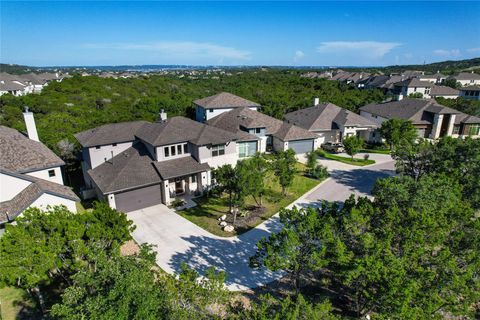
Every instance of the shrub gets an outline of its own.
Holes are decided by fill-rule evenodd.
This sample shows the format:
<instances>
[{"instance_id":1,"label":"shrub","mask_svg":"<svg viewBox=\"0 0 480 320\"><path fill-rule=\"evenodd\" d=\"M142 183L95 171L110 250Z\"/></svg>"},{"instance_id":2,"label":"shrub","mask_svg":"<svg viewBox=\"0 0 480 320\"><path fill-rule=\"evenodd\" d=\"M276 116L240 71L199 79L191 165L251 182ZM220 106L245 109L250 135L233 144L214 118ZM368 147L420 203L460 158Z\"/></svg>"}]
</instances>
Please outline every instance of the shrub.
<instances>
[{"instance_id":1,"label":"shrub","mask_svg":"<svg viewBox=\"0 0 480 320\"><path fill-rule=\"evenodd\" d=\"M310 171L309 176L315 179L323 179L327 177L329 175L326 167L322 165L319 164L314 168L315 169Z\"/></svg>"},{"instance_id":2,"label":"shrub","mask_svg":"<svg viewBox=\"0 0 480 320\"><path fill-rule=\"evenodd\" d=\"M364 154L363 159L364 157L364 159L366 162L369 158L369 154Z\"/></svg>"},{"instance_id":3,"label":"shrub","mask_svg":"<svg viewBox=\"0 0 480 320\"><path fill-rule=\"evenodd\" d=\"M175 208L177 208L184 205L185 203L185 201L181 199L177 198L175 199L171 202L171 206Z\"/></svg>"}]
</instances>

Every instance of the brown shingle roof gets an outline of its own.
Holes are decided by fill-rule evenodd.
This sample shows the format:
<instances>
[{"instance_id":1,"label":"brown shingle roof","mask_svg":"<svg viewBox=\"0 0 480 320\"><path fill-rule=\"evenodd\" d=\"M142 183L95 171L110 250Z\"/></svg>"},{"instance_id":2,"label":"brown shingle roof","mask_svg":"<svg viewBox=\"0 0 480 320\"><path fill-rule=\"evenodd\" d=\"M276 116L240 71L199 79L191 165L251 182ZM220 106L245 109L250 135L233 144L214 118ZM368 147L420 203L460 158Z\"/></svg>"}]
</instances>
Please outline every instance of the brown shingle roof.
<instances>
[{"instance_id":1,"label":"brown shingle roof","mask_svg":"<svg viewBox=\"0 0 480 320\"><path fill-rule=\"evenodd\" d=\"M351 111L339 107L331 103L324 103L316 106L298 110L285 115L285 119L289 122L311 131L326 131L339 128L339 126L345 126L368 127L377 128L377 124Z\"/></svg>"},{"instance_id":2,"label":"brown shingle roof","mask_svg":"<svg viewBox=\"0 0 480 320\"><path fill-rule=\"evenodd\" d=\"M458 74L459 75L448 77L458 80L480 80L480 74L472 73L462 72Z\"/></svg>"},{"instance_id":3,"label":"brown shingle roof","mask_svg":"<svg viewBox=\"0 0 480 320\"><path fill-rule=\"evenodd\" d=\"M186 157L159 162L154 162L154 165L163 180L189 175L201 172L208 171L211 167L206 163L202 164L198 162L190 156Z\"/></svg>"},{"instance_id":4,"label":"brown shingle roof","mask_svg":"<svg viewBox=\"0 0 480 320\"><path fill-rule=\"evenodd\" d=\"M430 96L437 96L447 95L458 96L460 91L447 86L436 86L436 85L432 87L430 92Z\"/></svg>"},{"instance_id":5,"label":"brown shingle roof","mask_svg":"<svg viewBox=\"0 0 480 320\"><path fill-rule=\"evenodd\" d=\"M144 125L149 123L145 121L133 121L131 122L127 122L107 124L102 126L81 132L74 135L79 142L83 147L90 147L104 145L108 144L125 142L134 141L136 132Z\"/></svg>"},{"instance_id":6,"label":"brown shingle roof","mask_svg":"<svg viewBox=\"0 0 480 320\"><path fill-rule=\"evenodd\" d=\"M132 189L138 187L156 184L162 182L152 163L154 161L145 147L142 143L138 143L100 165L88 171L89 175L100 190L104 194L112 193L118 191Z\"/></svg>"},{"instance_id":7,"label":"brown shingle roof","mask_svg":"<svg viewBox=\"0 0 480 320\"><path fill-rule=\"evenodd\" d=\"M259 107L261 106L257 103L232 94L227 92L222 92L215 95L193 101L195 102L193 103L204 108L211 109L231 108L242 107Z\"/></svg>"},{"instance_id":8,"label":"brown shingle roof","mask_svg":"<svg viewBox=\"0 0 480 320\"><path fill-rule=\"evenodd\" d=\"M433 85L431 82L427 81L421 81L417 78L413 78L409 79L395 83L395 86L405 87L403 86L410 87L432 87Z\"/></svg>"},{"instance_id":9,"label":"brown shingle roof","mask_svg":"<svg viewBox=\"0 0 480 320\"><path fill-rule=\"evenodd\" d=\"M0 169L0 173L9 175L32 182L27 187L10 200L2 202L0 202L0 224L11 221L27 208L44 193L49 194L75 201L81 201L69 187L35 177Z\"/></svg>"},{"instance_id":10,"label":"brown shingle roof","mask_svg":"<svg viewBox=\"0 0 480 320\"><path fill-rule=\"evenodd\" d=\"M300 139L307 139L316 138L317 136L302 128L295 126L293 128L282 121L246 107L241 107L221 114L209 120L207 123L220 128L234 132L242 132L241 127L246 129L257 128L266 128L266 134L274 136L284 141Z\"/></svg>"},{"instance_id":11,"label":"brown shingle roof","mask_svg":"<svg viewBox=\"0 0 480 320\"><path fill-rule=\"evenodd\" d=\"M189 141L190 142L197 145L220 144L236 140L238 137L233 133L183 117L180 116L169 119L163 122L149 123L139 129L136 135L138 138L154 146L159 146Z\"/></svg>"},{"instance_id":12,"label":"brown shingle roof","mask_svg":"<svg viewBox=\"0 0 480 320\"><path fill-rule=\"evenodd\" d=\"M28 138L23 135L16 130L4 126L0 126L0 169L4 169L15 172L21 173L34 171L61 166L65 164L57 155L40 142L35 141Z\"/></svg>"}]
</instances>

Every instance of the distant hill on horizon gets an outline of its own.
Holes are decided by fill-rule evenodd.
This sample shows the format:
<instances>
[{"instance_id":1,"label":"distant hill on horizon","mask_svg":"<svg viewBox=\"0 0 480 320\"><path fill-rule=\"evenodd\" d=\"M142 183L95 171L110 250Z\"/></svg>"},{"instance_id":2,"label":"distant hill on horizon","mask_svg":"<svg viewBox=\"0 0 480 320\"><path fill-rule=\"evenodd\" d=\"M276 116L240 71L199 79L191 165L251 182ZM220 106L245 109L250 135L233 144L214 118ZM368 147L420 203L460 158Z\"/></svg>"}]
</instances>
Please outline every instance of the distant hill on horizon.
<instances>
[{"instance_id":1,"label":"distant hill on horizon","mask_svg":"<svg viewBox=\"0 0 480 320\"><path fill-rule=\"evenodd\" d=\"M0 63L0 72L4 72L14 74L20 74L32 72L37 73L41 72L56 71L73 72L90 71L133 72L152 72L164 70L200 70L217 68L226 69L255 69L260 68L293 69L335 69L339 68L343 69L369 71L372 72L394 73L406 70L418 70L433 73L438 71L449 74L461 71L472 70L476 72L480 72L480 57L476 58L461 60L450 60L426 64L399 65L385 66L384 67L378 66L361 67L357 66L239 66L187 65L129 65L107 66L56 66L40 67Z\"/></svg>"}]
</instances>

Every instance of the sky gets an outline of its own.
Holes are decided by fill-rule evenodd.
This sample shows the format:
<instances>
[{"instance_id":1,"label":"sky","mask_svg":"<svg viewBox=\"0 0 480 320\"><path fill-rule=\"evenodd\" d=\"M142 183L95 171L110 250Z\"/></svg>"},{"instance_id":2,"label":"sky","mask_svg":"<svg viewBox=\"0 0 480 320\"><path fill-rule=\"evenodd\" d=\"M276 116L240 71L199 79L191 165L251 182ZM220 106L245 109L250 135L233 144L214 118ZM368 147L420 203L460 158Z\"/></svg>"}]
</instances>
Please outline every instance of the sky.
<instances>
[{"instance_id":1,"label":"sky","mask_svg":"<svg viewBox=\"0 0 480 320\"><path fill-rule=\"evenodd\" d=\"M259 65L312 66L378 66L400 64L419 64L447 60L456 60L480 57L480 2L439 1L419 2L380 1L368 2L286 2L233 2L202 2L80 1L44 1L26 2L1 0L0 5L0 62L36 66L175 64L194 65Z\"/></svg>"}]
</instances>

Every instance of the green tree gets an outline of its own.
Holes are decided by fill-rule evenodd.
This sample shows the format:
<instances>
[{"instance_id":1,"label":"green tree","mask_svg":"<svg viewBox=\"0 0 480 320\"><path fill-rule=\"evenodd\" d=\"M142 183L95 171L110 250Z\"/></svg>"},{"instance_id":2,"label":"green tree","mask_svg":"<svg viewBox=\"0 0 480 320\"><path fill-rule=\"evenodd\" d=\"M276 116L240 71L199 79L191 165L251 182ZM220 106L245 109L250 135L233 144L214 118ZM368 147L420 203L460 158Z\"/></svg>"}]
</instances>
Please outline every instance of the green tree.
<instances>
[{"instance_id":1,"label":"green tree","mask_svg":"<svg viewBox=\"0 0 480 320\"><path fill-rule=\"evenodd\" d=\"M64 207L54 207L44 212L36 208L27 209L22 216L18 217L15 225L7 225L5 233L0 240L0 283L25 289L37 296L42 307L44 303L43 288L55 281L59 281L69 283L70 276L79 270L88 266L85 257L89 254L90 248L94 246L109 254L118 250L119 246L125 241L131 239L130 233L134 228L131 221L127 220L126 215L110 208L106 204L96 203L95 210L81 214L75 214L69 211Z\"/></svg>"},{"instance_id":2,"label":"green tree","mask_svg":"<svg viewBox=\"0 0 480 320\"><path fill-rule=\"evenodd\" d=\"M246 197L247 196L251 195L258 206L262 206L262 198L265 192L265 180L268 170L268 166L266 160L259 154L258 154L250 158L238 162L236 168L242 184L244 188L243 191Z\"/></svg>"},{"instance_id":3,"label":"green tree","mask_svg":"<svg viewBox=\"0 0 480 320\"><path fill-rule=\"evenodd\" d=\"M313 151L311 151L306 154L307 158L306 166L308 175L311 175L315 169L317 165L317 162L318 156L314 149Z\"/></svg>"},{"instance_id":4,"label":"green tree","mask_svg":"<svg viewBox=\"0 0 480 320\"><path fill-rule=\"evenodd\" d=\"M382 125L380 129L380 133L382 136L390 146L390 150L392 151L401 144L405 145L410 144L414 142L418 135L417 130L413 125L411 121L407 120L395 119L391 119L382 123Z\"/></svg>"},{"instance_id":5,"label":"green tree","mask_svg":"<svg viewBox=\"0 0 480 320\"><path fill-rule=\"evenodd\" d=\"M245 171L236 167L235 168L228 164L219 167L213 171L213 176L216 182L222 191L227 193L229 198L229 212L233 214L233 224L235 225L237 213L238 210L234 209L234 207L237 208L243 204L244 199L246 195L246 190L247 186L244 182L246 175L242 173L246 172Z\"/></svg>"},{"instance_id":6,"label":"green tree","mask_svg":"<svg viewBox=\"0 0 480 320\"><path fill-rule=\"evenodd\" d=\"M363 148L364 144L364 140L356 136L350 136L343 139L343 143L346 153L351 156L352 160L353 160L355 154L356 154Z\"/></svg>"},{"instance_id":7,"label":"green tree","mask_svg":"<svg viewBox=\"0 0 480 320\"><path fill-rule=\"evenodd\" d=\"M289 186L293 183L294 177L296 173L296 163L295 152L289 148L287 151L277 151L274 155L274 160L271 165L274 173L277 178L282 189L282 194L286 196L286 191Z\"/></svg>"},{"instance_id":8,"label":"green tree","mask_svg":"<svg viewBox=\"0 0 480 320\"><path fill-rule=\"evenodd\" d=\"M450 87L454 89L459 89L461 86L461 84L454 79L452 78L448 79L446 79L444 83L444 85Z\"/></svg>"},{"instance_id":9,"label":"green tree","mask_svg":"<svg viewBox=\"0 0 480 320\"><path fill-rule=\"evenodd\" d=\"M308 271L314 271L318 270L323 266L322 255L323 250L322 244L315 240L317 236L316 232L319 228L320 218L314 209L301 210L294 207L293 209L280 211L280 217L283 227L280 232L271 234L268 238L264 238L257 243L257 250L255 255L250 258L250 263L251 267L258 267L262 265L273 271L282 270L288 272L297 291L300 290L301 282L301 277Z\"/></svg>"}]
</instances>

